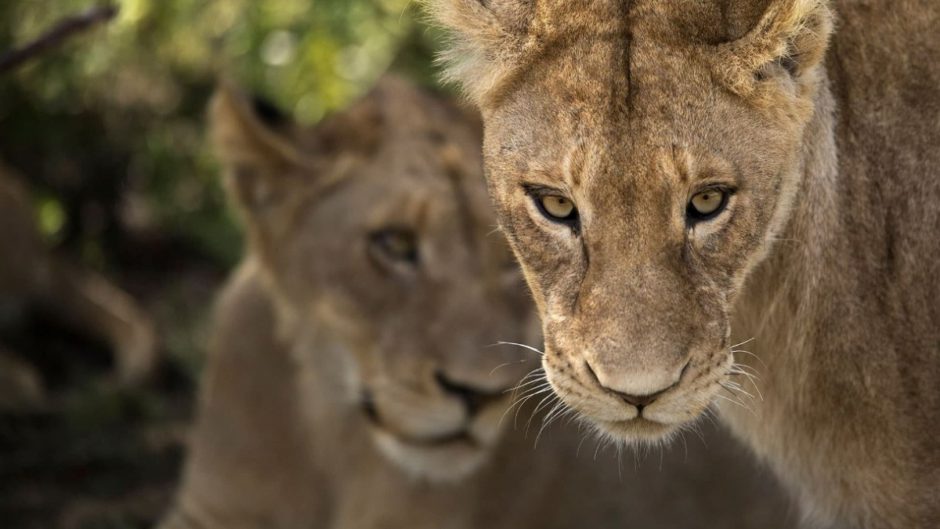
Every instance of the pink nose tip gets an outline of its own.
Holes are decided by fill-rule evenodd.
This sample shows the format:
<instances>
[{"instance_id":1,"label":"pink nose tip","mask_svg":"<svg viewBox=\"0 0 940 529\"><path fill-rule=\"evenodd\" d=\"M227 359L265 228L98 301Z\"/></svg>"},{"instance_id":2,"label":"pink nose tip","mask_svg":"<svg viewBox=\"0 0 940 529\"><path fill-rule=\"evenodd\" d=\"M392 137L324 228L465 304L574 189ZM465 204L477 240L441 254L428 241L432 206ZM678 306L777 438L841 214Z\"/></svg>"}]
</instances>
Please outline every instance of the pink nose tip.
<instances>
[{"instance_id":1,"label":"pink nose tip","mask_svg":"<svg viewBox=\"0 0 940 529\"><path fill-rule=\"evenodd\" d=\"M667 386L640 394L639 392L629 392L613 387L609 384L605 383L590 364L589 362L585 362L586 369L595 382L603 389L615 395L627 403L638 408L640 411L654 402L661 396L678 385L689 363L687 363L680 369L678 374Z\"/></svg>"},{"instance_id":2,"label":"pink nose tip","mask_svg":"<svg viewBox=\"0 0 940 529\"><path fill-rule=\"evenodd\" d=\"M616 394L623 400L629 404L636 406L639 410L653 403L661 395L673 387L674 386L669 387L658 391L657 392L645 395L632 395L615 391L616 390L608 390Z\"/></svg>"}]
</instances>

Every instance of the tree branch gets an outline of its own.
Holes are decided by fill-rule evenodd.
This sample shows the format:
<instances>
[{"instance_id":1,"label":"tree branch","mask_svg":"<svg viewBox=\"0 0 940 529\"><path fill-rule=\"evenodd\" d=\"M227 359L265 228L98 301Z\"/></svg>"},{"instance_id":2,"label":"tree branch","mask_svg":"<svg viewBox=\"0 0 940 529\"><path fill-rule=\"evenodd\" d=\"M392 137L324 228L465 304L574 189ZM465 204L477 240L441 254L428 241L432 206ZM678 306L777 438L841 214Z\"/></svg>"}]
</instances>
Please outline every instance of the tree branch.
<instances>
[{"instance_id":1,"label":"tree branch","mask_svg":"<svg viewBox=\"0 0 940 529\"><path fill-rule=\"evenodd\" d=\"M71 36L114 18L118 12L118 8L113 5L98 5L90 8L84 12L64 19L38 38L18 49L15 49L0 55L0 74L13 70L32 58L58 45Z\"/></svg>"}]
</instances>

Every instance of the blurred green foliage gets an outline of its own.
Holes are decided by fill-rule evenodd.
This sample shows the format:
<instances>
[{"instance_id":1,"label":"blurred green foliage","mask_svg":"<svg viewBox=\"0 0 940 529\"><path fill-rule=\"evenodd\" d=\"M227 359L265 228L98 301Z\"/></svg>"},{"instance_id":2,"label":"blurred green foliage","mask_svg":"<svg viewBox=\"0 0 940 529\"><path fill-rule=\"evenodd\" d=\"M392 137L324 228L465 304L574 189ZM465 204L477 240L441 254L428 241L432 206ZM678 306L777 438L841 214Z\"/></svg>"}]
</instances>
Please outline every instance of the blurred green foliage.
<instances>
[{"instance_id":1,"label":"blurred green foliage","mask_svg":"<svg viewBox=\"0 0 940 529\"><path fill-rule=\"evenodd\" d=\"M120 15L108 25L85 33L0 79L0 158L19 169L33 183L42 228L56 241L77 252L90 266L120 271L119 248L132 232L156 233L174 240L222 267L232 265L240 253L240 239L228 213L218 181L218 168L204 140L204 108L218 75L230 75L295 114L300 121L311 123L368 89L375 79L392 64L420 82L434 83L430 59L438 35L421 24L416 4L409 0L119 0ZM0 52L29 41L66 16L80 12L94 4L96 0L3 0L0 4Z\"/></svg>"}]
</instances>

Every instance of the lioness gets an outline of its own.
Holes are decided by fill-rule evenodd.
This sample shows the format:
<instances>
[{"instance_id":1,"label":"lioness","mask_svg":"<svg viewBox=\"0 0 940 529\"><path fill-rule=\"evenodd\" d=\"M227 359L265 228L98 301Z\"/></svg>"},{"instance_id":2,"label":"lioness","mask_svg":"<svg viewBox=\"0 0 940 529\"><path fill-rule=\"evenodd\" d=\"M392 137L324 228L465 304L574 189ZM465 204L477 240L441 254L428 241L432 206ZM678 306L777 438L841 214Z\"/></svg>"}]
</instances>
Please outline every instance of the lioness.
<instances>
[{"instance_id":1,"label":"lioness","mask_svg":"<svg viewBox=\"0 0 940 529\"><path fill-rule=\"evenodd\" d=\"M33 209L19 175L0 164L0 313L18 312L23 306L38 306L76 328L85 330L106 341L114 350L117 375L121 382L130 384L140 382L152 372L158 359L154 325L148 314L125 292L100 275L80 268L52 254L46 246L35 222ZM5 390L9 388L4 384L0 391L0 401L6 401Z\"/></svg>"},{"instance_id":2,"label":"lioness","mask_svg":"<svg viewBox=\"0 0 940 529\"><path fill-rule=\"evenodd\" d=\"M585 446L577 458L582 435L575 431L549 431L532 450L539 419L527 439L523 428L536 405L522 411L518 432L500 433L500 419L514 423L507 390L523 381L520 395L538 400L551 393L538 377L524 379L538 359L524 347L490 346L500 340L533 340L530 322L537 322L521 277L500 234L492 232L492 217L483 182L478 126L449 102L388 77L368 96L310 130L297 128L266 105L253 105L231 86L220 88L211 107L212 136L228 173L228 186L245 219L249 236L248 254L219 300L197 422L178 502L163 524L163 529L265 528L580 528L629 527L735 528L788 526L777 491L741 462L740 452L716 431L707 449L693 436L687 447L637 466L624 461L622 481L617 461L596 463L595 447Z\"/></svg>"},{"instance_id":3,"label":"lioness","mask_svg":"<svg viewBox=\"0 0 940 529\"><path fill-rule=\"evenodd\" d=\"M652 442L695 420L715 401L724 419L796 491L807 514L820 523L872 528L940 527L940 103L940 3L932 0L714 0L698 2L630 1L430 0L440 21L456 31L449 70L482 110L486 129L484 152L490 188L501 225L523 267L541 314L546 345L543 363L554 391L608 436L630 442Z\"/></svg>"}]
</instances>

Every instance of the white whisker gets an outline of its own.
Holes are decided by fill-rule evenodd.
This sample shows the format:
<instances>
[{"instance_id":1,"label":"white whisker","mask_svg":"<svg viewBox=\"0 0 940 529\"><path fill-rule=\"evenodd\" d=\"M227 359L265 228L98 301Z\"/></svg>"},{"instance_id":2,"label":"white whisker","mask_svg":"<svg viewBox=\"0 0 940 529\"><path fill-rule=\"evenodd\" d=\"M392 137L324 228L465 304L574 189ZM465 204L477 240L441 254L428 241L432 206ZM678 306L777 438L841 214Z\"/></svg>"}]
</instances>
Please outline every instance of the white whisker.
<instances>
[{"instance_id":1,"label":"white whisker","mask_svg":"<svg viewBox=\"0 0 940 529\"><path fill-rule=\"evenodd\" d=\"M541 385L547 383L547 376L543 376L538 378L535 378L529 381L521 382L517 385L510 389L504 390L504 393L512 393L514 394L526 387L534 384Z\"/></svg>"},{"instance_id":2,"label":"white whisker","mask_svg":"<svg viewBox=\"0 0 940 529\"><path fill-rule=\"evenodd\" d=\"M528 420L526 424L525 431L525 437L527 438L533 420L540 410L549 405L552 405L553 401L552 399L558 399L557 395L553 393L550 393L542 399L533 411Z\"/></svg>"},{"instance_id":3,"label":"white whisker","mask_svg":"<svg viewBox=\"0 0 940 529\"><path fill-rule=\"evenodd\" d=\"M540 355L540 356L544 356L545 353L537 348L524 344L513 342L500 341L495 344L491 346L504 345L511 345L523 348L534 352Z\"/></svg>"},{"instance_id":4,"label":"white whisker","mask_svg":"<svg viewBox=\"0 0 940 529\"><path fill-rule=\"evenodd\" d=\"M765 369L769 369L765 362L756 354L747 350L731 348L731 353L734 354L741 353L749 355L757 360Z\"/></svg>"},{"instance_id":5,"label":"white whisker","mask_svg":"<svg viewBox=\"0 0 940 529\"><path fill-rule=\"evenodd\" d=\"M542 434L549 425L557 418L559 414L565 412L566 408L563 402L559 399L550 411L542 418L542 424L536 436L534 444L534 448L537 448L540 439Z\"/></svg>"},{"instance_id":6,"label":"white whisker","mask_svg":"<svg viewBox=\"0 0 940 529\"><path fill-rule=\"evenodd\" d=\"M715 394L716 398L722 399L741 407L756 416L756 413L749 407L743 403L730 397L719 394Z\"/></svg>"},{"instance_id":7,"label":"white whisker","mask_svg":"<svg viewBox=\"0 0 940 529\"><path fill-rule=\"evenodd\" d=\"M511 365L520 364L524 363L528 361L528 359L522 359L522 360L511 362L507 362L499 365L494 368L490 371L489 376L491 376L497 371L500 369Z\"/></svg>"},{"instance_id":8,"label":"white whisker","mask_svg":"<svg viewBox=\"0 0 940 529\"><path fill-rule=\"evenodd\" d=\"M729 372L731 374L744 376L750 383L762 402L764 399L759 387L758 383L760 379L758 375L745 371L741 369L743 366L739 364L733 364Z\"/></svg>"},{"instance_id":9,"label":"white whisker","mask_svg":"<svg viewBox=\"0 0 940 529\"><path fill-rule=\"evenodd\" d=\"M721 383L721 385L730 391L738 393L746 396L752 399L756 398L752 394L743 389L741 385L735 382L730 381L726 381Z\"/></svg>"}]
</instances>

